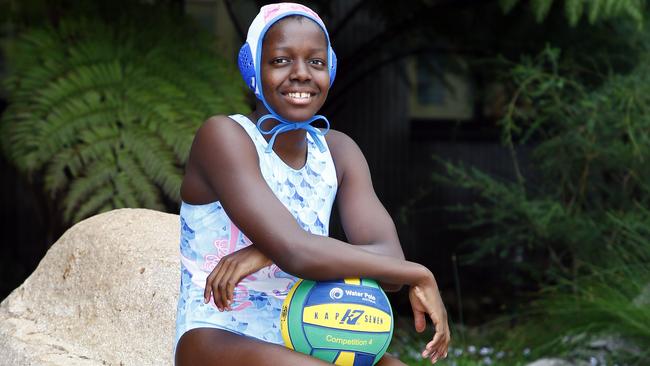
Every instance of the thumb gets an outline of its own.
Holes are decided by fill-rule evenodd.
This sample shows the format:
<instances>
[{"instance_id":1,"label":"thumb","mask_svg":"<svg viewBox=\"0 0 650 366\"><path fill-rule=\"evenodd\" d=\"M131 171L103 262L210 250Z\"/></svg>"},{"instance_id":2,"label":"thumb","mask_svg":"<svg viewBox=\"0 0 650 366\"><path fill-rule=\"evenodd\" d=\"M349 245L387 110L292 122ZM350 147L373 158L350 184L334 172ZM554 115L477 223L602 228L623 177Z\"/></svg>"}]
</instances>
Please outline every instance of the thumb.
<instances>
[{"instance_id":1,"label":"thumb","mask_svg":"<svg viewBox=\"0 0 650 366\"><path fill-rule=\"evenodd\" d=\"M414 321L414 325L417 332L420 333L424 331L426 327L426 320L423 312L413 309Z\"/></svg>"}]
</instances>

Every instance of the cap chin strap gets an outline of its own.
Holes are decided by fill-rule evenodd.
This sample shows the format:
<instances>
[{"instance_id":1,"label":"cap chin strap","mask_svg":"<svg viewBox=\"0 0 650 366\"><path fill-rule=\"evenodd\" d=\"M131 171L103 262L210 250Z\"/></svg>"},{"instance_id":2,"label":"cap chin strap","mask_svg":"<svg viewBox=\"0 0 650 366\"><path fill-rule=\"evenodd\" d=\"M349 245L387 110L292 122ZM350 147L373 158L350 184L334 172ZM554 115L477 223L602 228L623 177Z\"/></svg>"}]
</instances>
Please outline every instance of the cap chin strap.
<instances>
[{"instance_id":1,"label":"cap chin strap","mask_svg":"<svg viewBox=\"0 0 650 366\"><path fill-rule=\"evenodd\" d=\"M330 125L328 119L322 115L315 115L308 120L301 122L290 122L275 114L266 114L259 118L257 122L257 129L264 135L272 135L266 149L266 154L271 152L276 138L278 134L289 131L300 129L304 129L309 133L321 152L325 152L327 149L318 135L323 136L329 131ZM263 122L269 119L275 119L280 123L269 130L264 130L262 127ZM312 126L311 123L320 119L324 120L327 126L322 131Z\"/></svg>"}]
</instances>

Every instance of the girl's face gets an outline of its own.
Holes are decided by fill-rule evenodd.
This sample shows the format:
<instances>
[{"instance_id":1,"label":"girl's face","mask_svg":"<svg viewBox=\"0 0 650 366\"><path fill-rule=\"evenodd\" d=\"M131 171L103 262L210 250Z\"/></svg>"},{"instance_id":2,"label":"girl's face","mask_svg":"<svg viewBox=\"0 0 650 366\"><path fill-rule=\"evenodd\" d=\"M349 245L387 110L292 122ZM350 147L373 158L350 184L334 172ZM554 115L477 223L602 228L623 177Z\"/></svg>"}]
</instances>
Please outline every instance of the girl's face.
<instances>
[{"instance_id":1,"label":"girl's face","mask_svg":"<svg viewBox=\"0 0 650 366\"><path fill-rule=\"evenodd\" d=\"M329 88L329 67L327 63L328 50L327 43L324 33L317 24L306 18L296 19L290 17L277 22L268 30L263 41L261 60L261 73L263 94L268 104L281 116L291 121L303 121L313 117L325 102Z\"/></svg>"}]
</instances>

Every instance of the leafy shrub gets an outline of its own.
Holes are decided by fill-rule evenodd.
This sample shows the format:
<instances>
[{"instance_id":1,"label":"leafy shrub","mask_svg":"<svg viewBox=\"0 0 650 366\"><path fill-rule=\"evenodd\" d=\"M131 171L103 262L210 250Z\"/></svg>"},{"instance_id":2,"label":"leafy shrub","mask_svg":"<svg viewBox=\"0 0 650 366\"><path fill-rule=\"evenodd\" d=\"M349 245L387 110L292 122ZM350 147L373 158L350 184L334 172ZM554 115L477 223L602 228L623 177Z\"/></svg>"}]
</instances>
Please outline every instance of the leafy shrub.
<instances>
[{"instance_id":1,"label":"leafy shrub","mask_svg":"<svg viewBox=\"0 0 650 366\"><path fill-rule=\"evenodd\" d=\"M643 23L645 4L642 0L592 0L588 1L580 0L563 0L561 5L563 6L565 14L570 24L576 25L583 16L587 17L589 22L593 23L599 20L622 16L631 18L639 24ZM551 10L552 6L561 2L552 0L531 0L530 5L531 9L537 21L539 22L543 21ZM517 4L523 2L519 0L499 0L500 5L505 12L511 11Z\"/></svg>"},{"instance_id":2,"label":"leafy shrub","mask_svg":"<svg viewBox=\"0 0 650 366\"><path fill-rule=\"evenodd\" d=\"M468 216L468 228L479 229L480 235L472 239L476 250L471 259L477 260L493 254L527 271L543 288L537 301L517 320L523 323L518 332L511 335L512 347L532 347L538 356L559 353L581 357L577 350L588 348L595 338L613 336L629 343L628 352L618 352L602 357L602 362L637 362L650 356L646 351L650 342L650 307L645 299L650 291L650 186L650 70L648 63L650 52L646 51L637 67L625 74L603 75L600 81L582 79L572 72L573 65L563 64L558 50L549 48L537 58L527 58L510 68L509 81L513 87L512 98L501 121L504 143L511 150L517 178L512 182L498 179L471 167L444 162L446 174L436 174L436 180L477 191L483 201L470 207L456 207ZM525 143L534 147L533 161L536 177L527 177L520 171L516 146ZM541 252L549 260L539 260Z\"/></svg>"},{"instance_id":3,"label":"leafy shrub","mask_svg":"<svg viewBox=\"0 0 650 366\"><path fill-rule=\"evenodd\" d=\"M482 228L482 233L473 260L491 253L513 259L515 248L545 251L555 269L575 274L583 263L596 264L604 259L598 250L619 235L619 228L609 219L612 213L640 214L640 208L650 205L650 129L650 84L647 61L643 61L629 74L608 77L599 87L593 88L576 79L563 75L557 50L549 49L538 58L525 60L512 68L513 97L501 122L504 143L511 149L517 178L514 182L500 180L471 167L443 162L446 173L434 176L437 182L449 183L478 192L484 201L471 207L457 207L468 215L468 228ZM515 150L516 144L533 144L536 177L527 178L522 175Z\"/></svg>"}]
</instances>

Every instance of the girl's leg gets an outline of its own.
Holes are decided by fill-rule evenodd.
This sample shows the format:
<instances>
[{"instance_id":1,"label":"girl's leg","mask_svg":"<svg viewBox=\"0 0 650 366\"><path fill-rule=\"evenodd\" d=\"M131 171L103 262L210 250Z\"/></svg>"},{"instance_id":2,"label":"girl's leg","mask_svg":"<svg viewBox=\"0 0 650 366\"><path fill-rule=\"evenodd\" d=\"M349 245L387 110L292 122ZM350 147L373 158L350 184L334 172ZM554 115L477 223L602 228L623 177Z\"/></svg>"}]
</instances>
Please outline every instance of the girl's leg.
<instances>
[{"instance_id":1,"label":"girl's leg","mask_svg":"<svg viewBox=\"0 0 650 366\"><path fill-rule=\"evenodd\" d=\"M240 366L261 366L265 365L274 366L280 365L287 366L331 366L331 365L315 358L290 350L282 346L261 341L239 335L223 330L207 328L198 328L186 332L179 340L176 351L175 366L192 366L196 365L215 366L227 366L231 365Z\"/></svg>"},{"instance_id":2,"label":"girl's leg","mask_svg":"<svg viewBox=\"0 0 650 366\"><path fill-rule=\"evenodd\" d=\"M406 364L405 364L395 357L386 353L379 361L375 366L406 366Z\"/></svg>"}]
</instances>

